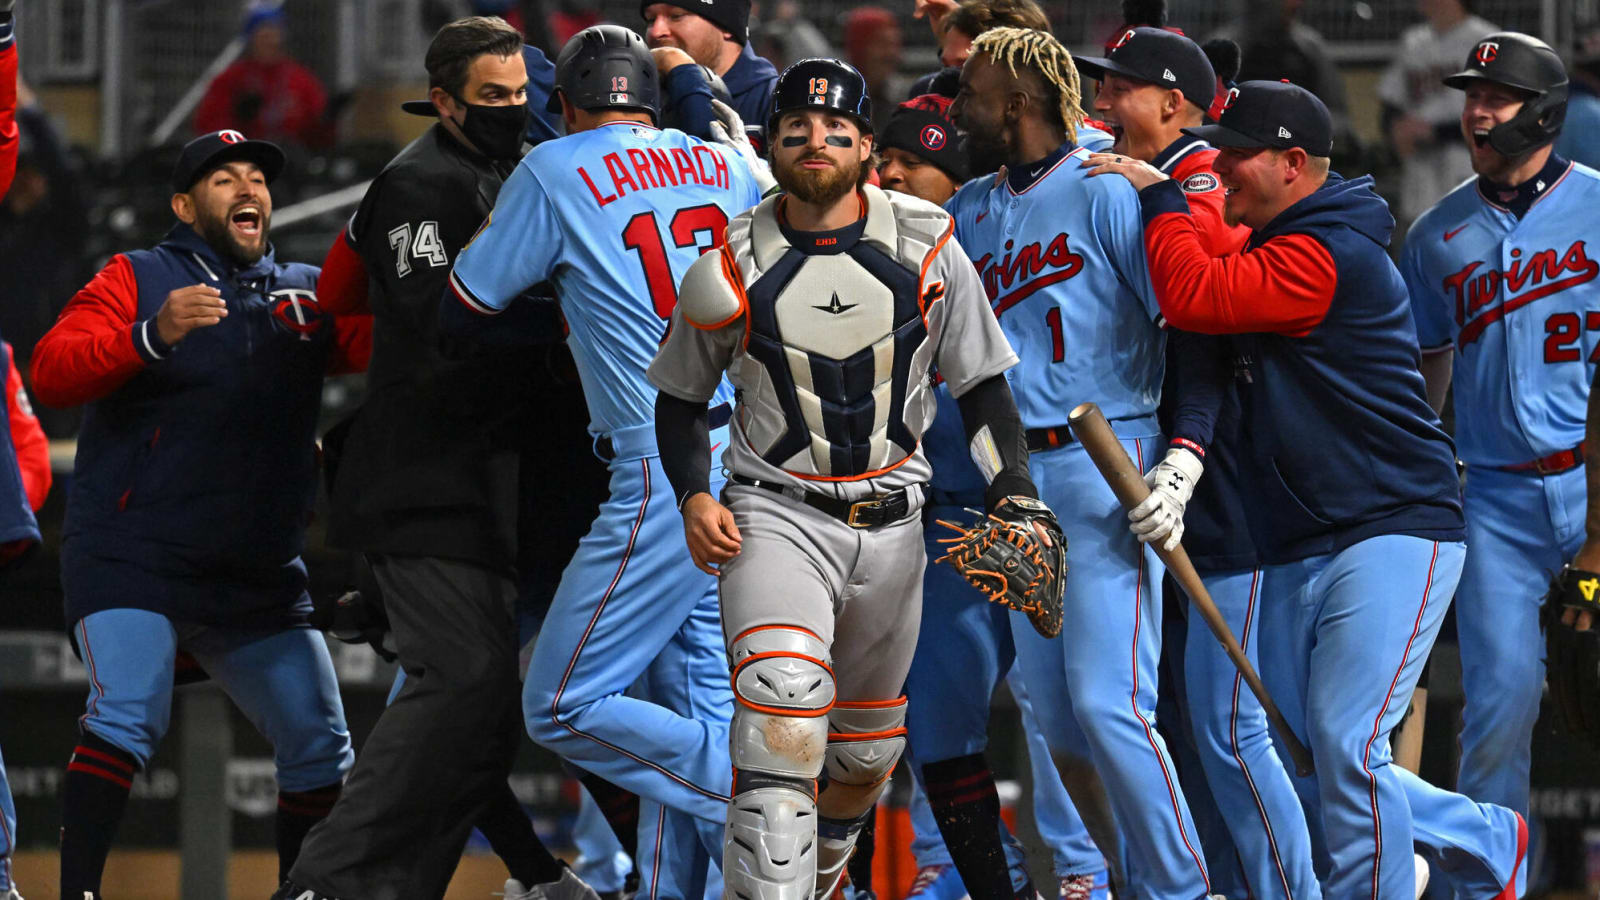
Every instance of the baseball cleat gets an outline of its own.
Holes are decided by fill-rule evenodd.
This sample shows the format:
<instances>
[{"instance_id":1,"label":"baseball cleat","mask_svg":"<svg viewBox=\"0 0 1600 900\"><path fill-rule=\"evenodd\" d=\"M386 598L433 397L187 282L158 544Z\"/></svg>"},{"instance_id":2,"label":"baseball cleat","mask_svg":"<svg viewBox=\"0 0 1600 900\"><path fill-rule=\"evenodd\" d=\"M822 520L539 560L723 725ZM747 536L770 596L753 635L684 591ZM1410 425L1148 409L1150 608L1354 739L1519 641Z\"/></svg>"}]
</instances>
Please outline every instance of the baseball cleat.
<instances>
[{"instance_id":1,"label":"baseball cleat","mask_svg":"<svg viewBox=\"0 0 1600 900\"><path fill-rule=\"evenodd\" d=\"M563 868L561 876L557 881L526 886L517 879L507 879L503 889L504 900L600 900L599 895L569 868Z\"/></svg>"},{"instance_id":2,"label":"baseball cleat","mask_svg":"<svg viewBox=\"0 0 1600 900\"><path fill-rule=\"evenodd\" d=\"M1098 872L1064 876L1060 877L1060 900L1109 900L1109 886L1108 871L1102 870Z\"/></svg>"},{"instance_id":3,"label":"baseball cleat","mask_svg":"<svg viewBox=\"0 0 1600 900\"><path fill-rule=\"evenodd\" d=\"M297 885L290 881L284 881L280 887L269 900L338 900L333 897L319 893L315 890ZM84 900L95 900L87 892Z\"/></svg>"},{"instance_id":4,"label":"baseball cleat","mask_svg":"<svg viewBox=\"0 0 1600 900\"><path fill-rule=\"evenodd\" d=\"M959 874L952 864L940 864L921 867L918 872L907 895L908 900L970 900Z\"/></svg>"}]
</instances>

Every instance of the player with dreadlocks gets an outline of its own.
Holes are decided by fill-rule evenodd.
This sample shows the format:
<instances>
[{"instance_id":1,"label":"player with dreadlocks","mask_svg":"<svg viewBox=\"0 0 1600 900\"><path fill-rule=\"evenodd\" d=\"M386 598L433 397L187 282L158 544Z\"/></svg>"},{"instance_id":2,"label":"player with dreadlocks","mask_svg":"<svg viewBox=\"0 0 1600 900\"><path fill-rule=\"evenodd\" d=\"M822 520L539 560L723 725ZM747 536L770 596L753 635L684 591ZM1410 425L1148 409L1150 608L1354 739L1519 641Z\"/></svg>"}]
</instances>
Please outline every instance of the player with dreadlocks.
<instances>
[{"instance_id":1,"label":"player with dreadlocks","mask_svg":"<svg viewBox=\"0 0 1600 900\"><path fill-rule=\"evenodd\" d=\"M1140 470L1161 472L1164 441L1156 417L1165 365L1165 339L1146 264L1136 192L1086 177L1079 165L1088 153L1076 142L1082 115L1078 71L1068 51L1048 33L1002 27L980 35L965 66L951 116L967 133L975 163L1005 164L1004 178L970 181L946 204L955 219L955 235L974 260L1001 326L1021 360L1009 378L1027 434L1031 473L1046 502L1059 511L1073 562L1064 597L1064 626L1059 639L1047 640L1013 616L1017 663L1032 696L1068 699L1035 704L1040 725L1057 757L1097 768L1133 861L1122 893L1140 897L1193 899L1209 893L1206 868L1172 760L1154 725L1161 634L1160 561L1129 531L1122 508L1066 425L1066 411L1086 399L1097 401ZM1179 397L1172 444L1203 459L1217 397ZM1085 815L1102 850L1114 860L1116 837ZM1095 804L1074 796L1086 814Z\"/></svg>"}]
</instances>

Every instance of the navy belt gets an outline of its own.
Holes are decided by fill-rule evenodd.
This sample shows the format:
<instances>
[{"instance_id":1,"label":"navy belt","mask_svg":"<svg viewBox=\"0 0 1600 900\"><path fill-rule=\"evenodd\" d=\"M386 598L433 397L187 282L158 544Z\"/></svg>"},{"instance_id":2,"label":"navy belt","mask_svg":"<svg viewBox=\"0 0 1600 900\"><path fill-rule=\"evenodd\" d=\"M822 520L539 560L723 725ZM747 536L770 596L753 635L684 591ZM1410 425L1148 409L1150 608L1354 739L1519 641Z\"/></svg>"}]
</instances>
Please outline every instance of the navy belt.
<instances>
[{"instance_id":1,"label":"navy belt","mask_svg":"<svg viewBox=\"0 0 1600 900\"><path fill-rule=\"evenodd\" d=\"M854 528L860 529L876 527L900 521L909 515L911 503L907 490L903 488L896 491L875 495L867 499L855 501L844 500L810 491L801 491L798 500ZM793 499L793 490L780 483L755 479L736 474L727 479L734 483L766 490Z\"/></svg>"}]
</instances>

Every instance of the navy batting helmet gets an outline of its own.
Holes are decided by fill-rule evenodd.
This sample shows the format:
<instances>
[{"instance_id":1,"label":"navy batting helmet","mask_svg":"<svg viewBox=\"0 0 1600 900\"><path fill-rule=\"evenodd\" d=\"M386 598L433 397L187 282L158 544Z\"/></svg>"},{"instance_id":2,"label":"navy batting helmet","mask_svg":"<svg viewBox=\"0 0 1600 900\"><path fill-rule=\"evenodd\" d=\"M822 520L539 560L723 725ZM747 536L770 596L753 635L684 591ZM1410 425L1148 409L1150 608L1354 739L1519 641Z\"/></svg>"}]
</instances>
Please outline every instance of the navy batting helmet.
<instances>
[{"instance_id":1,"label":"navy batting helmet","mask_svg":"<svg viewBox=\"0 0 1600 900\"><path fill-rule=\"evenodd\" d=\"M615 25L596 25L584 29L573 36L563 47L556 60L555 87L575 107L586 110L611 108L632 109L649 112L655 121L660 117L660 89L657 68L643 38L628 29ZM558 113L562 107L553 91L547 109Z\"/></svg>"},{"instance_id":2,"label":"navy batting helmet","mask_svg":"<svg viewBox=\"0 0 1600 900\"><path fill-rule=\"evenodd\" d=\"M828 58L810 58L796 62L784 70L775 84L772 97L772 108L767 124L769 141L774 134L778 120L784 113L814 109L831 110L855 118L864 133L871 133L871 104L865 79L856 68L841 60Z\"/></svg>"},{"instance_id":3,"label":"navy batting helmet","mask_svg":"<svg viewBox=\"0 0 1600 900\"><path fill-rule=\"evenodd\" d=\"M1501 32L1484 37L1475 45L1464 69L1443 79L1445 85L1463 91L1475 81L1485 81L1508 86L1533 95L1513 118L1491 129L1488 135L1489 146L1505 156L1516 157L1552 141L1559 135L1565 118L1569 91L1567 73L1561 59L1551 47L1539 39L1518 32Z\"/></svg>"}]
</instances>

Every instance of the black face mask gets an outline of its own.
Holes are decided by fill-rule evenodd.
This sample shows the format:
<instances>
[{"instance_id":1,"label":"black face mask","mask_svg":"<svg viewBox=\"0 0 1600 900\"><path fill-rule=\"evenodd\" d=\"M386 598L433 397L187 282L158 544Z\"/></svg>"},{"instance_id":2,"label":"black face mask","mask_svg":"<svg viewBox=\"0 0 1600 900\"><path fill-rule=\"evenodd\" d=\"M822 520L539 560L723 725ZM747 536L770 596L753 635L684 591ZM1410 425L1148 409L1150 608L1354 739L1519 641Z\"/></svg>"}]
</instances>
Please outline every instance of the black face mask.
<instances>
[{"instance_id":1,"label":"black face mask","mask_svg":"<svg viewBox=\"0 0 1600 900\"><path fill-rule=\"evenodd\" d=\"M521 157L523 143L527 129L529 114L525 104L502 106L479 105L458 101L458 105L467 112L459 125L462 133L484 156L499 160L515 160Z\"/></svg>"}]
</instances>

